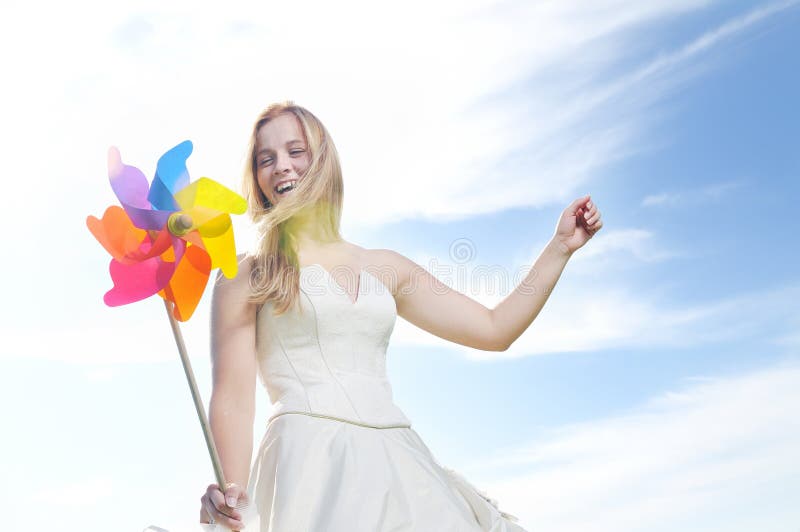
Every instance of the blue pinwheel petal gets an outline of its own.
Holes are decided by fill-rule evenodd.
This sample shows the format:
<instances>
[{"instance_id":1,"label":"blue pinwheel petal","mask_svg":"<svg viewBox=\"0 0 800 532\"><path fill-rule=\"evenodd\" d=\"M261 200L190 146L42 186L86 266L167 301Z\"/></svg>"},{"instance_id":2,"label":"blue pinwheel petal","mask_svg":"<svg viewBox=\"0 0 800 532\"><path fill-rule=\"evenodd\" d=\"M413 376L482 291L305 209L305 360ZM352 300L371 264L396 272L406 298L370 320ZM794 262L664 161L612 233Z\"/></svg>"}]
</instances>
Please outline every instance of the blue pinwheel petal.
<instances>
[{"instance_id":1,"label":"blue pinwheel petal","mask_svg":"<svg viewBox=\"0 0 800 532\"><path fill-rule=\"evenodd\" d=\"M162 155L157 164L156 174L150 187L149 193L147 198L155 209L169 211L180 210L174 197L175 192L187 186L190 180L188 171L186 167L186 161L193 151L192 141L187 140L174 147Z\"/></svg>"}]
</instances>

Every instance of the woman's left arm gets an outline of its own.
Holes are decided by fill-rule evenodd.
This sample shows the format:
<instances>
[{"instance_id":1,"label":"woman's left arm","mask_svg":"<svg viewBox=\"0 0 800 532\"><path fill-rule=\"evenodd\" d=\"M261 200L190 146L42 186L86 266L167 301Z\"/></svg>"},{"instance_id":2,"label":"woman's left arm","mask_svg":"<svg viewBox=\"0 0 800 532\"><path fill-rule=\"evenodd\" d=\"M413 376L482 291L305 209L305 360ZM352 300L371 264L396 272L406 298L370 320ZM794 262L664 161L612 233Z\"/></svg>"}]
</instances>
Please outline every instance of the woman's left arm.
<instances>
[{"instance_id":1,"label":"woman's left arm","mask_svg":"<svg viewBox=\"0 0 800 532\"><path fill-rule=\"evenodd\" d=\"M416 263L395 252L384 251L383 262L391 266L392 274L388 280L395 297L398 315L424 330L444 339L478 349L490 351L505 351L526 330L542 309L572 254L586 243L602 226L599 211L588 195L572 202L562 213L554 235L520 285L492 310L475 300L446 286Z\"/></svg>"}]
</instances>

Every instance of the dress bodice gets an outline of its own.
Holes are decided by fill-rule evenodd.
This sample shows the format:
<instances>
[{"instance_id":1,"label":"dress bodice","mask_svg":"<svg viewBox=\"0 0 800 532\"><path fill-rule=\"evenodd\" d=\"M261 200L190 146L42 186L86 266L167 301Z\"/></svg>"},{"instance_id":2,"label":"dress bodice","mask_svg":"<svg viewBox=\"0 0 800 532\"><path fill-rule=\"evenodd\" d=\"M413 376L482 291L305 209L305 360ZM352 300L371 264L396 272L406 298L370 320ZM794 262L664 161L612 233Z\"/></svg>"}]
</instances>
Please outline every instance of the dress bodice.
<instances>
[{"instance_id":1,"label":"dress bodice","mask_svg":"<svg viewBox=\"0 0 800 532\"><path fill-rule=\"evenodd\" d=\"M258 312L256 336L260 377L266 388L274 408L270 420L287 413L300 413L330 417L376 427L410 426L410 421L393 402L392 391L386 372L386 351L397 317L395 300L388 288L377 278L362 268L359 275L355 302L342 288L320 264L310 264L300 269L299 305L278 316L273 315L271 302L265 303Z\"/></svg>"}]
</instances>

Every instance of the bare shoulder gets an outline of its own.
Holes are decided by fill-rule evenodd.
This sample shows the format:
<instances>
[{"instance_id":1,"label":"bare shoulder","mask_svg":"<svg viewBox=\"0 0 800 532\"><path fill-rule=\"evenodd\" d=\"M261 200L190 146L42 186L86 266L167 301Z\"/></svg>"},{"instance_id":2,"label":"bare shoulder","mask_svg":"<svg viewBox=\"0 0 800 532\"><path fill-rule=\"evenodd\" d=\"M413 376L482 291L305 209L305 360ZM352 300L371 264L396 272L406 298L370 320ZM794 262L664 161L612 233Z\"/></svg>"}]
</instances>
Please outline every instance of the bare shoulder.
<instances>
[{"instance_id":1,"label":"bare shoulder","mask_svg":"<svg viewBox=\"0 0 800 532\"><path fill-rule=\"evenodd\" d=\"M216 277L213 293L215 298L222 298L230 302L244 298L245 303L250 290L250 279L254 265L254 259L252 255L246 254L237 254L238 268L236 276L229 279L223 275L219 270Z\"/></svg>"},{"instance_id":2,"label":"bare shoulder","mask_svg":"<svg viewBox=\"0 0 800 532\"><path fill-rule=\"evenodd\" d=\"M390 249L381 248L364 250L365 261L367 265L365 268L371 274L377 277L396 295L401 288L407 284L409 279L413 276L415 271L419 266L411 260L400 253Z\"/></svg>"}]
</instances>

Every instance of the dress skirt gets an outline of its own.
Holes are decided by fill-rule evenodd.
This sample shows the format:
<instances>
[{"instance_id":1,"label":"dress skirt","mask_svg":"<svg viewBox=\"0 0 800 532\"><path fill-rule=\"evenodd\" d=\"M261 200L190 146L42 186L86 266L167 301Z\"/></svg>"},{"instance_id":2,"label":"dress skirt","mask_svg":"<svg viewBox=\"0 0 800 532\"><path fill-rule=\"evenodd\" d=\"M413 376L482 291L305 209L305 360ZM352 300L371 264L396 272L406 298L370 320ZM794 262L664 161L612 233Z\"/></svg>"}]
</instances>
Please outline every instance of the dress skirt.
<instances>
[{"instance_id":1,"label":"dress skirt","mask_svg":"<svg viewBox=\"0 0 800 532\"><path fill-rule=\"evenodd\" d=\"M480 492L458 473L439 465L417 433L410 427L378 428L335 419L298 414L284 414L273 419L269 424L253 464L248 489L251 505L244 529L265 532L384 532L421 531L454 532L490 531L495 532L526 532L515 522L516 518L499 510L497 503Z\"/></svg>"}]
</instances>

